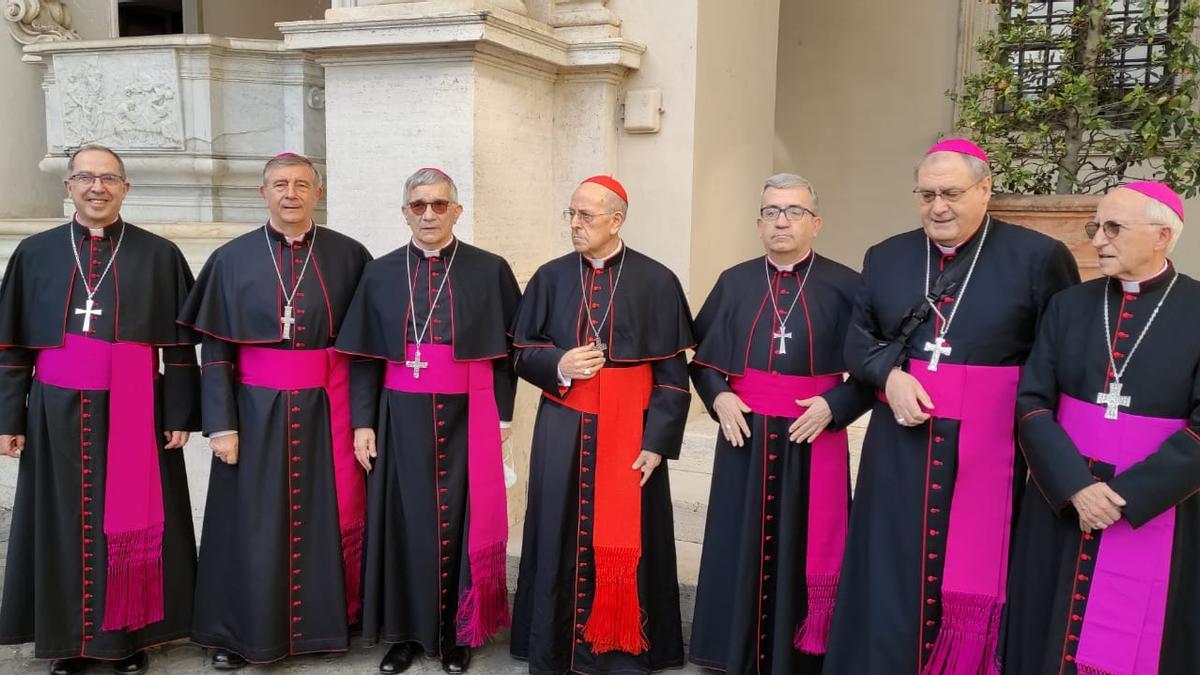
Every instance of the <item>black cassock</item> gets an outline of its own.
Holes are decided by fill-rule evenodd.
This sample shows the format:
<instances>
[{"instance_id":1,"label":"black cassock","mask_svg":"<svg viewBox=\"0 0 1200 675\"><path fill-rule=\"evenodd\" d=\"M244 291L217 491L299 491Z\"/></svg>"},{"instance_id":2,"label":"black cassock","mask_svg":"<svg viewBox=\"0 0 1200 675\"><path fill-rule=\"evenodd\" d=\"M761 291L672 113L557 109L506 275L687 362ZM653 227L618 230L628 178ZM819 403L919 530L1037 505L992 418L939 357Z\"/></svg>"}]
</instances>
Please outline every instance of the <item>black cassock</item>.
<instances>
[{"instance_id":1,"label":"black cassock","mask_svg":"<svg viewBox=\"0 0 1200 675\"><path fill-rule=\"evenodd\" d=\"M787 430L795 418L747 414L751 435L744 447L734 447L718 433L690 649L692 663L733 673L820 673L821 658L801 653L793 644L794 632L806 616L806 539L812 445L791 443ZM794 376L818 376L844 372L843 345L860 279L855 271L814 253L791 268L766 267L762 256L724 271L696 318L698 344L691 369L696 388L710 413L716 396L732 391L729 380L751 369ZM868 410L875 392L850 380L823 394L834 414L829 430L841 429ZM776 334L782 314L795 304L785 328L791 334L781 355Z\"/></svg>"},{"instance_id":2,"label":"black cassock","mask_svg":"<svg viewBox=\"0 0 1200 675\"><path fill-rule=\"evenodd\" d=\"M1090 403L1111 383L1102 316L1106 279L1098 279L1060 293L1051 302L1022 378L1018 406L1021 444L1029 464L1034 488L1027 491L1014 540L1014 561L1009 580L1009 600L1003 648L1004 672L1013 674L1076 673L1075 665L1065 657L1075 654L1081 624L1072 615L1085 616L1091 590L1089 566L1106 534L1102 531L1085 542L1070 497L1099 477L1128 502L1121 511L1135 530L1174 506L1176 510L1166 610L1158 673L1169 674L1200 673L1200 574L1200 500L1195 495L1200 486L1200 291L1200 283L1181 275L1122 376L1123 393L1132 399L1118 414L1187 420L1185 428L1168 437L1155 452L1114 477L1114 465L1087 460L1056 420L1060 394ZM1175 273L1173 268L1140 285L1139 292L1126 294L1115 279L1108 287L1114 359L1121 369ZM1130 610L1127 617L1130 628L1140 625L1142 616Z\"/></svg>"},{"instance_id":3,"label":"black cassock","mask_svg":"<svg viewBox=\"0 0 1200 675\"><path fill-rule=\"evenodd\" d=\"M369 254L359 242L325 227L316 227L292 245L268 224L228 242L212 254L178 320L202 333L203 430L206 435L229 430L239 433L239 459L233 466L213 457L199 557L193 639L201 645L228 649L256 663L274 660L293 654L348 649L347 607L331 438L329 398L323 388L280 390L240 383L237 368L239 348L246 345L285 350L323 350L331 347ZM295 286L312 245L312 258L295 294L293 339L282 340L283 294L272 255L289 291Z\"/></svg>"},{"instance_id":4,"label":"black cassock","mask_svg":"<svg viewBox=\"0 0 1200 675\"><path fill-rule=\"evenodd\" d=\"M158 346L164 368L156 384L156 407L141 414L153 415L160 449L165 431L199 430L199 376L192 333L173 321L192 284L192 276L178 248L168 240L119 220L96 238L75 222L33 235L21 242L10 260L0 291L0 422L2 434L26 434L26 447L21 457L0 620L0 644L34 641L37 658L81 657L123 659L139 649L189 636L196 565L195 543L183 451L161 449L158 456L164 507L163 564L164 619L133 632L101 630L106 588L107 540L104 534L109 392L54 387L31 378L37 350L62 346L65 332L109 342L130 342ZM68 239L72 230L80 261L94 287L112 256L123 229L125 234L116 259L93 299L101 314L92 316L88 333L82 330L84 316L73 313L88 300Z\"/></svg>"},{"instance_id":5,"label":"black cassock","mask_svg":"<svg viewBox=\"0 0 1200 675\"><path fill-rule=\"evenodd\" d=\"M911 428L898 425L888 405L876 400L863 448L825 670L826 674L917 673L930 653L939 631L941 593L937 575L925 569L928 559L939 564L947 543L947 527L927 527L926 502L945 520L954 491L960 422L934 416L930 422ZM953 350L941 363L986 366L1021 366L1031 349L1038 321L1051 295L1078 280L1077 266L1065 247L1047 236L993 219L965 296L958 291L937 304L947 318L955 302L961 304L946 337ZM894 338L904 317L925 295L927 255L931 285L953 266L969 267L982 239L983 226L970 239L945 256L920 229L900 234L870 248L863 259L863 290L857 299L846 346L846 363L854 377L883 391L894 362L880 356L879 347ZM923 345L933 340L938 317L932 310L917 327L903 352L907 358L929 360ZM1026 472L1018 454L1013 472L1014 504L1018 503Z\"/></svg>"},{"instance_id":6,"label":"black cassock","mask_svg":"<svg viewBox=\"0 0 1200 675\"><path fill-rule=\"evenodd\" d=\"M588 522L597 512L591 498L594 487L581 477L595 469L597 434L582 431L596 422L595 418L543 397L539 407L532 446L527 509L510 650L515 657L529 661L531 673L562 673L647 672L684 664L672 507L666 461L661 463L642 490L641 515L642 550L637 575L640 602L649 649L637 656L617 651L595 654L582 636L594 598L594 580L580 570L595 565ZM596 269L578 254L567 254L540 267L528 284L513 328L517 374L553 396L561 395L556 367L566 350L592 342L583 296L585 289L595 325L607 345L605 369L651 364L654 385L645 417L642 446L671 460L678 457L690 400L684 351L693 345L690 314L679 282L666 267L626 247ZM603 318L610 298L614 298L610 316Z\"/></svg>"},{"instance_id":7,"label":"black cassock","mask_svg":"<svg viewBox=\"0 0 1200 675\"><path fill-rule=\"evenodd\" d=\"M369 474L362 633L366 642L419 642L427 655L440 658L457 644L455 622L461 590L470 586L467 550L468 518L468 394L415 394L380 388L383 362L404 365L407 345L416 343L409 306L410 288L415 288L413 308L423 344L452 346L456 361L491 360L500 420L511 421L517 380L511 369L509 329L520 297L519 287L505 259L458 241L432 255L408 245L368 264L336 342L338 350L375 361L376 369L356 368L353 380L353 427L377 429L377 456ZM445 274L450 276L438 297Z\"/></svg>"}]
</instances>

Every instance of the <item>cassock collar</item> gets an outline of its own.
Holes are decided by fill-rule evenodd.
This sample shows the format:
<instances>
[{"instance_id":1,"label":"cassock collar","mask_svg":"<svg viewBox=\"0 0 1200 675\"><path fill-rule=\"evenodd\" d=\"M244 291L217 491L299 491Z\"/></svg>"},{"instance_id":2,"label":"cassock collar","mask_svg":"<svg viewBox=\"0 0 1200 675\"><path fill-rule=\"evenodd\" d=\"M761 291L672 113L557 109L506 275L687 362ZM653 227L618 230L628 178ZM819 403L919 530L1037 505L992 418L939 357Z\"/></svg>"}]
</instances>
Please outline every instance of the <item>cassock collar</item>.
<instances>
[{"instance_id":1,"label":"cassock collar","mask_svg":"<svg viewBox=\"0 0 1200 675\"><path fill-rule=\"evenodd\" d=\"M1145 292L1151 291L1161 286L1173 276L1173 265L1169 259L1164 262L1160 271L1148 279L1140 281L1130 281L1122 280L1120 281L1123 292L1136 295Z\"/></svg>"},{"instance_id":2,"label":"cassock collar","mask_svg":"<svg viewBox=\"0 0 1200 675\"><path fill-rule=\"evenodd\" d=\"M935 248L942 257L954 257L961 254L974 243L989 221L989 216L985 214L984 221L975 231L971 236L954 246L944 246L929 238L930 244Z\"/></svg>"},{"instance_id":3,"label":"cassock collar","mask_svg":"<svg viewBox=\"0 0 1200 675\"><path fill-rule=\"evenodd\" d=\"M624 249L623 240L619 240L618 245L614 252L602 259L594 259L581 255L581 259L594 270L604 269L611 266L617 262Z\"/></svg>"},{"instance_id":4,"label":"cassock collar","mask_svg":"<svg viewBox=\"0 0 1200 675\"><path fill-rule=\"evenodd\" d=\"M805 263L813 255L814 251L811 247L808 252L799 260L794 263L785 265L779 264L771 260L769 256L766 257L767 263L779 272L794 272L795 268Z\"/></svg>"},{"instance_id":5,"label":"cassock collar","mask_svg":"<svg viewBox=\"0 0 1200 675\"><path fill-rule=\"evenodd\" d=\"M302 245L307 243L310 235L316 227L315 222L310 221L309 227L305 232L289 241L289 237L279 230L268 220L266 227L268 235L273 239L285 245Z\"/></svg>"},{"instance_id":6,"label":"cassock collar","mask_svg":"<svg viewBox=\"0 0 1200 675\"><path fill-rule=\"evenodd\" d=\"M415 257L422 259L426 259L440 257L444 258L449 256L457 246L458 241L456 237L452 237L451 241L446 246L436 250L427 250L419 246L416 242L411 240L409 245L410 253Z\"/></svg>"},{"instance_id":7,"label":"cassock collar","mask_svg":"<svg viewBox=\"0 0 1200 675\"><path fill-rule=\"evenodd\" d=\"M119 237L124 227L124 223L122 218L119 216L114 222L102 228L88 228L79 223L77 219L72 218L72 226L75 231L75 239L81 239L90 237L95 239L106 238L114 238Z\"/></svg>"}]
</instances>

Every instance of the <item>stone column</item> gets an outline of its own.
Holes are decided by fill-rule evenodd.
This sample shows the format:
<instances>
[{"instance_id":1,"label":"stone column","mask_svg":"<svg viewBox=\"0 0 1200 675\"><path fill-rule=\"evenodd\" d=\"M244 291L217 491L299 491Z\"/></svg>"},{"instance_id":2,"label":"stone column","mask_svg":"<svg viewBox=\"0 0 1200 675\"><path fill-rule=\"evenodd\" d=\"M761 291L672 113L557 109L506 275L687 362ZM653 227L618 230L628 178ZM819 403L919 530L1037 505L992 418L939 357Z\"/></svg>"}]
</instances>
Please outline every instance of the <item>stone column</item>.
<instances>
[{"instance_id":1,"label":"stone column","mask_svg":"<svg viewBox=\"0 0 1200 675\"><path fill-rule=\"evenodd\" d=\"M602 36L565 35L545 20L553 16L545 0L339 0L321 20L278 24L288 47L311 54L325 67L329 224L363 241L377 255L406 243L409 235L401 214L404 178L419 167L437 166L455 178L465 210L456 230L464 240L505 256L523 285L541 263L569 249L559 215L577 181L593 173L616 170L618 90L626 74L639 66L644 47L604 31ZM522 385L512 443L520 482L509 492L511 521L523 517L530 436L537 392ZM558 2L562 5L604 5Z\"/></svg>"}]
</instances>

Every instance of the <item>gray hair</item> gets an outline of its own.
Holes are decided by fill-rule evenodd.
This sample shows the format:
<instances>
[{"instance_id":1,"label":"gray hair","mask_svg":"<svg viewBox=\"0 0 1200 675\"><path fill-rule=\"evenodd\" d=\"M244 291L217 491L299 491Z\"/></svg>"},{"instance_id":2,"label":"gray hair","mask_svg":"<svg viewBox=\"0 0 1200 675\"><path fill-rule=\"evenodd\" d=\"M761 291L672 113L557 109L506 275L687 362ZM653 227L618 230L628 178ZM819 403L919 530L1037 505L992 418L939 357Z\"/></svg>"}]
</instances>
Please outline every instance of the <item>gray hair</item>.
<instances>
[{"instance_id":1,"label":"gray hair","mask_svg":"<svg viewBox=\"0 0 1200 675\"><path fill-rule=\"evenodd\" d=\"M1171 237L1165 253L1170 254L1174 249L1183 231L1184 223L1177 213L1161 202L1155 199L1149 199L1145 214L1146 218L1151 223L1158 224L1168 227L1171 231Z\"/></svg>"},{"instance_id":2,"label":"gray hair","mask_svg":"<svg viewBox=\"0 0 1200 675\"><path fill-rule=\"evenodd\" d=\"M417 187L434 185L445 182L449 187L451 201L458 203L457 186L451 177L441 170L432 168L420 168L405 181L404 187L405 203L409 201L412 191Z\"/></svg>"},{"instance_id":3,"label":"gray hair","mask_svg":"<svg viewBox=\"0 0 1200 675\"><path fill-rule=\"evenodd\" d=\"M297 166L306 166L313 172L315 179L316 187L320 188L322 185L322 176L312 161L307 157L294 153L286 152L275 156L268 160L263 169L262 176L263 185L265 186L267 182L267 176L270 171L276 167Z\"/></svg>"},{"instance_id":4,"label":"gray hair","mask_svg":"<svg viewBox=\"0 0 1200 675\"><path fill-rule=\"evenodd\" d=\"M967 165L971 177L974 181L979 182L992 175L989 164L980 159L973 156L951 151L942 151L925 155L918 163L913 172L914 182L917 178L920 170L929 159L935 155L948 154L954 154L961 158Z\"/></svg>"},{"instance_id":5,"label":"gray hair","mask_svg":"<svg viewBox=\"0 0 1200 675\"><path fill-rule=\"evenodd\" d=\"M605 202L607 206L612 212L627 215L628 207L628 203L615 193L608 189L605 194Z\"/></svg>"},{"instance_id":6,"label":"gray hair","mask_svg":"<svg viewBox=\"0 0 1200 675\"><path fill-rule=\"evenodd\" d=\"M98 144L89 143L76 148L70 155L67 166L67 172L68 176L73 175L76 157L83 152L95 151L107 153L116 160L120 170L122 178L126 178L126 169L122 158L115 151L108 147Z\"/></svg>"},{"instance_id":7,"label":"gray hair","mask_svg":"<svg viewBox=\"0 0 1200 675\"><path fill-rule=\"evenodd\" d=\"M763 186L762 193L765 193L769 189L784 190L798 188L803 188L807 190L811 197L814 211L819 209L819 199L816 191L811 181L799 175L790 173L778 173L767 178Z\"/></svg>"}]
</instances>

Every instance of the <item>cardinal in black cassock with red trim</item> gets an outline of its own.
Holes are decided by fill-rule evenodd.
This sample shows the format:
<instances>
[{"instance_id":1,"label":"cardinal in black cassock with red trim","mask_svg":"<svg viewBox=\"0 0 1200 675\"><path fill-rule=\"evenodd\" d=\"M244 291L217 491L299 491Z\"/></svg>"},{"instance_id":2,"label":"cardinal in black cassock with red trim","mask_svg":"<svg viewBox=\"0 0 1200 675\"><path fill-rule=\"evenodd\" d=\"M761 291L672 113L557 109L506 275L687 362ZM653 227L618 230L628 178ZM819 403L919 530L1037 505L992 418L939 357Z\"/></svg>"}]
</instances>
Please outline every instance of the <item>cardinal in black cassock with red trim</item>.
<instances>
[{"instance_id":1,"label":"cardinal in black cassock with red trim","mask_svg":"<svg viewBox=\"0 0 1200 675\"><path fill-rule=\"evenodd\" d=\"M691 639L691 662L730 673L819 673L831 622L846 535L850 501L849 449L845 427L869 408L875 396L872 390L844 377L843 346L860 280L856 272L816 253L811 246L822 226L813 185L798 175L782 174L768 178L763 190L758 230L767 253L724 271L695 320L699 342L691 367L693 381L709 412L720 423Z\"/></svg>"},{"instance_id":2,"label":"cardinal in black cassock with red trim","mask_svg":"<svg viewBox=\"0 0 1200 675\"><path fill-rule=\"evenodd\" d=\"M72 222L24 239L9 260L0 295L0 451L21 458L0 619L0 644L34 641L36 657L56 659L50 673L82 673L90 659L112 661L117 673L139 673L148 667L144 648L189 636L196 565L194 532L182 449L190 430L199 429L199 376L192 333L173 321L193 282L180 250L171 242L122 220L118 212L130 187L119 155L102 146L83 146L70 158L66 186L78 210Z\"/></svg>"},{"instance_id":3,"label":"cardinal in black cassock with red trim","mask_svg":"<svg viewBox=\"0 0 1200 675\"><path fill-rule=\"evenodd\" d=\"M923 228L894 236L868 249L863 263L863 289L856 302L844 355L851 375L878 390L863 448L824 673L839 675L882 672L929 675L996 672L996 646L1004 600L1013 512L1025 484L1025 468L1015 448L1015 404L1018 378L1046 304L1055 292L1078 281L1077 266L1064 245L1044 235L994 219L986 212L992 185L985 152L967 140L951 139L932 146L918 168L916 194Z\"/></svg>"},{"instance_id":4,"label":"cardinal in black cassock with red trim","mask_svg":"<svg viewBox=\"0 0 1200 675\"><path fill-rule=\"evenodd\" d=\"M462 673L469 667L471 648L480 646L510 622L506 578L508 519L502 441L510 432L516 386L510 358L511 341L508 332L520 298L518 283L505 259L456 239L452 230L463 210L453 180L439 169L423 168L406 180L404 214L412 231L411 243L368 264L337 338L338 351L375 360L376 370L356 370L352 382L353 418L359 462L369 471L364 590L363 635L368 645L380 641L393 644L379 666L382 673L404 672L420 652L441 660L447 672Z\"/></svg>"},{"instance_id":5,"label":"cardinal in black cassock with red trim","mask_svg":"<svg viewBox=\"0 0 1200 675\"><path fill-rule=\"evenodd\" d=\"M1166 257L1183 229L1183 204L1179 196L1162 182L1129 183L1104 196L1088 229L1104 277L1064 291L1052 299L1022 377L1018 402L1020 441L1032 475L1016 531L1003 650L1004 672L1016 675L1180 674L1200 672L1200 642L1195 638L1200 606L1200 418L1200 282L1178 272Z\"/></svg>"},{"instance_id":6,"label":"cardinal in black cassock with red trim","mask_svg":"<svg viewBox=\"0 0 1200 675\"><path fill-rule=\"evenodd\" d=\"M217 669L235 669L250 662L267 662L302 653L348 650L349 628L359 614L365 495L363 473L355 461L350 421L349 370L359 366L331 348L369 254L354 239L313 223L310 215L321 195L319 174L307 158L285 152L266 163L262 191L271 213L269 222L219 247L205 266L178 320L202 333L203 428L214 451L199 558L193 640L214 649L212 660Z\"/></svg>"},{"instance_id":7,"label":"cardinal in black cassock with red trim","mask_svg":"<svg viewBox=\"0 0 1200 675\"><path fill-rule=\"evenodd\" d=\"M610 176L595 176L579 185L566 212L576 252L544 264L528 283L514 326L517 374L543 390L533 438L528 499L511 643L513 656L528 661L531 673L636 673L684 665L672 511L667 470L661 461L678 457L690 400L684 352L693 345L690 314L679 281L666 267L627 247L618 236L629 202L624 188Z\"/></svg>"}]
</instances>

